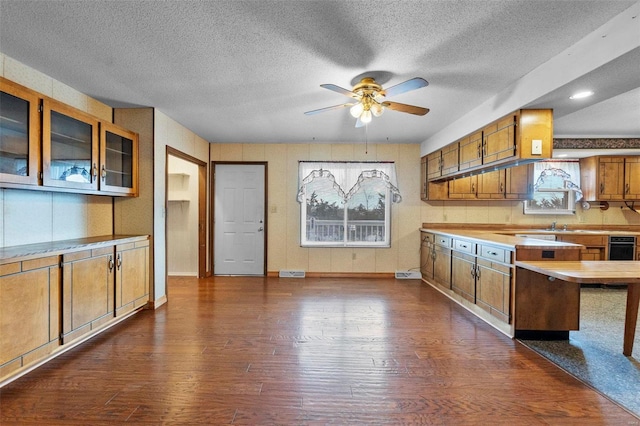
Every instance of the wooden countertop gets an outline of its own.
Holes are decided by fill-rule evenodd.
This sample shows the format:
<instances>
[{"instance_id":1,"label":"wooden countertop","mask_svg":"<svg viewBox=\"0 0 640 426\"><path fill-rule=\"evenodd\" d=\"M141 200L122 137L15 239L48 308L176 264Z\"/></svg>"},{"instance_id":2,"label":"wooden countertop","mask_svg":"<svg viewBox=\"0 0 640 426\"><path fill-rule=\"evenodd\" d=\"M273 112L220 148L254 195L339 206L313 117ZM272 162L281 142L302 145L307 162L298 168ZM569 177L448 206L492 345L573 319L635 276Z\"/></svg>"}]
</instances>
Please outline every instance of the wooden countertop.
<instances>
[{"instance_id":1,"label":"wooden countertop","mask_svg":"<svg viewBox=\"0 0 640 426\"><path fill-rule=\"evenodd\" d=\"M619 284L624 283L640 283L640 261L611 261L607 262L599 261L515 261L516 266L569 282L587 283Z\"/></svg>"},{"instance_id":2,"label":"wooden countertop","mask_svg":"<svg viewBox=\"0 0 640 426\"><path fill-rule=\"evenodd\" d=\"M519 237L497 233L489 230L473 230L463 229L457 230L430 228L421 228L421 232L431 232L449 236L454 238L457 237L474 240L479 243L489 244L512 250L515 249L538 249L547 250L570 249L574 249L582 247L583 245L565 242Z\"/></svg>"},{"instance_id":3,"label":"wooden countertop","mask_svg":"<svg viewBox=\"0 0 640 426\"><path fill-rule=\"evenodd\" d=\"M146 240L150 237L146 235L105 235L101 236L73 239L63 240L6 247L0 248L0 265L15 262L22 261L47 256L51 256L69 252L97 248L105 245L122 244Z\"/></svg>"}]
</instances>

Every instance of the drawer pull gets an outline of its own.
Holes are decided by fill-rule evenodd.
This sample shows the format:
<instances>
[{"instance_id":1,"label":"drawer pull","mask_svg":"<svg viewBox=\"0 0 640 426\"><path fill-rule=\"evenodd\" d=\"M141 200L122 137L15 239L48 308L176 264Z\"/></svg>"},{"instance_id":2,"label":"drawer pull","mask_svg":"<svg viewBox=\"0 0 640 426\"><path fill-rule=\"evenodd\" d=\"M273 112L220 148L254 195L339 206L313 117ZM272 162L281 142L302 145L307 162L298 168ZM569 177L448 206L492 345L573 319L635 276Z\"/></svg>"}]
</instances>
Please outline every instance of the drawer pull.
<instances>
[{"instance_id":1,"label":"drawer pull","mask_svg":"<svg viewBox=\"0 0 640 426\"><path fill-rule=\"evenodd\" d=\"M469 247L465 244L464 244L459 245L463 248L465 248L465 249Z\"/></svg>"},{"instance_id":2,"label":"drawer pull","mask_svg":"<svg viewBox=\"0 0 640 426\"><path fill-rule=\"evenodd\" d=\"M549 276L547 277L548 281L552 282L556 280L556 278L551 276Z\"/></svg>"},{"instance_id":3,"label":"drawer pull","mask_svg":"<svg viewBox=\"0 0 640 426\"><path fill-rule=\"evenodd\" d=\"M497 256L498 254L497 252L493 251L489 251L486 253L492 256Z\"/></svg>"}]
</instances>

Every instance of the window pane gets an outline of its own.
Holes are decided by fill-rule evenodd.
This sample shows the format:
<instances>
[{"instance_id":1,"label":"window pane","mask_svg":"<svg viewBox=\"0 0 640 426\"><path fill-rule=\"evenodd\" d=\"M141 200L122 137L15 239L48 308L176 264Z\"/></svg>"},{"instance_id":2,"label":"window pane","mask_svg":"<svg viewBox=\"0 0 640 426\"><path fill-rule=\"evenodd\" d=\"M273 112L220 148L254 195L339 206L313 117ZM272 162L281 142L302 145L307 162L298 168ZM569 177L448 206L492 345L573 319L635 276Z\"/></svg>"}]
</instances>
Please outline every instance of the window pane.
<instances>
[{"instance_id":1,"label":"window pane","mask_svg":"<svg viewBox=\"0 0 640 426\"><path fill-rule=\"evenodd\" d=\"M362 183L359 189L349 201L347 205L347 238L348 242L381 242L386 240L385 224L386 210L386 195L388 190L385 184L379 179L368 179Z\"/></svg>"},{"instance_id":2,"label":"window pane","mask_svg":"<svg viewBox=\"0 0 640 426\"><path fill-rule=\"evenodd\" d=\"M0 92L0 173L3 173L22 176L27 176L28 167L29 133L29 102L4 92Z\"/></svg>"},{"instance_id":3,"label":"window pane","mask_svg":"<svg viewBox=\"0 0 640 426\"><path fill-rule=\"evenodd\" d=\"M343 241L344 227L344 212L343 201L334 185L332 180L325 178L317 178L307 184L306 213L306 241Z\"/></svg>"}]
</instances>

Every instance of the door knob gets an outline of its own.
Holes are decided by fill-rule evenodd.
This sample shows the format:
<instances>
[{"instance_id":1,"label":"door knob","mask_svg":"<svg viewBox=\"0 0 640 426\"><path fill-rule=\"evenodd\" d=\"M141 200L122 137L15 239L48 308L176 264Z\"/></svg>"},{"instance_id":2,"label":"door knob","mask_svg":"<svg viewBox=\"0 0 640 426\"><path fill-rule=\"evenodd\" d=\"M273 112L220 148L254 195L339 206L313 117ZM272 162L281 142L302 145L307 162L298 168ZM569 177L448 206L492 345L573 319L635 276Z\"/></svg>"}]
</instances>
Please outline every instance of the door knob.
<instances>
[{"instance_id":1,"label":"door knob","mask_svg":"<svg viewBox=\"0 0 640 426\"><path fill-rule=\"evenodd\" d=\"M263 227L259 227L258 229L258 233L259 232L263 231Z\"/></svg>"}]
</instances>

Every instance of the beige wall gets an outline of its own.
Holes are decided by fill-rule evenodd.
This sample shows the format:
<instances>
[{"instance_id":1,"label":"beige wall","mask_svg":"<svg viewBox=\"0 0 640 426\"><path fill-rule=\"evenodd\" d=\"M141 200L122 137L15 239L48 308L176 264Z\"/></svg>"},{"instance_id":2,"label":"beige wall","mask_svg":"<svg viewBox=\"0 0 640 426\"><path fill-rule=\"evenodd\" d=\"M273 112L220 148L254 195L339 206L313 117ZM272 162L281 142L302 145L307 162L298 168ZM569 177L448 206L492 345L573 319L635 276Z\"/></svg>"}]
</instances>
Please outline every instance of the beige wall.
<instances>
[{"instance_id":1,"label":"beige wall","mask_svg":"<svg viewBox=\"0 0 640 426\"><path fill-rule=\"evenodd\" d=\"M366 153L364 144L215 144L210 144L212 161L266 161L268 165L268 237L267 268L268 272L276 272L282 269L304 270L309 272L360 273L385 273L419 268L419 232L422 203L419 197L419 172L420 168L419 145L403 144L369 145ZM391 248L301 248L299 235L300 206L296 199L298 184L298 163L302 160L364 161L396 161L398 183L403 199L401 203L392 205Z\"/></svg>"},{"instance_id":2,"label":"beige wall","mask_svg":"<svg viewBox=\"0 0 640 426\"><path fill-rule=\"evenodd\" d=\"M7 189L0 189L0 247L102 235L112 234L112 197ZM111 121L112 109L106 105L95 100L60 82L5 55L0 52L0 75L17 83L107 121Z\"/></svg>"}]
</instances>

